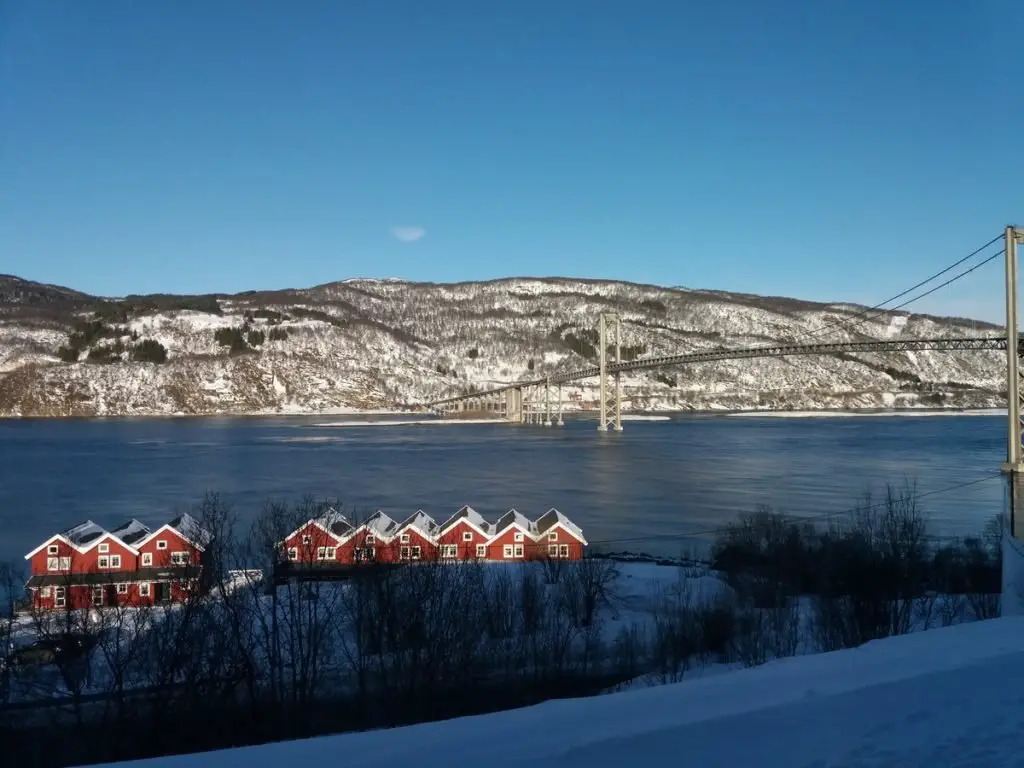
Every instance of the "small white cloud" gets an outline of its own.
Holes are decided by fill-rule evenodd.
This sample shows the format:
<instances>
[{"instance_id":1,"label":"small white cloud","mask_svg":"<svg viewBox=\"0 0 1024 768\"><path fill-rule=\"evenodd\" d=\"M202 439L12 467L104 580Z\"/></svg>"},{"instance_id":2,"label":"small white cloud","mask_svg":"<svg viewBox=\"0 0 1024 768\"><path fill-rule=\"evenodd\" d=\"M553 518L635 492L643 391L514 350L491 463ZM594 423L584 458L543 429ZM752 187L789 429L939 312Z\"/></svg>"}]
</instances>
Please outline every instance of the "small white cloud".
<instances>
[{"instance_id":1,"label":"small white cloud","mask_svg":"<svg viewBox=\"0 0 1024 768\"><path fill-rule=\"evenodd\" d=\"M426 233L425 229L421 227L401 226L397 226L392 228L391 232L395 238L402 242L411 243L420 240Z\"/></svg>"}]
</instances>

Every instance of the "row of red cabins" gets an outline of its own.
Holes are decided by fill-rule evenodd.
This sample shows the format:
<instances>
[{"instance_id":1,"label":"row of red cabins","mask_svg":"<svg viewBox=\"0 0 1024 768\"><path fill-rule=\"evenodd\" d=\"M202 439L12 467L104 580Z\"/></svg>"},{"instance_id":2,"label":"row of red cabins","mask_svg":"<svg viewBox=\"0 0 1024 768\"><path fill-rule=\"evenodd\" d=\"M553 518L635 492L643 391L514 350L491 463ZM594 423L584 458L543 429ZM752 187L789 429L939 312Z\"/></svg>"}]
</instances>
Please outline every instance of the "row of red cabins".
<instances>
[{"instance_id":1,"label":"row of red cabins","mask_svg":"<svg viewBox=\"0 0 1024 768\"><path fill-rule=\"evenodd\" d=\"M109 531L89 520L52 536L25 556L32 568L26 587L35 609L71 609L178 602L203 589L208 572L207 551L211 536L193 517L184 514L153 530L135 518ZM581 560L587 543L580 528L555 508L533 520L512 509L492 524L467 505L440 524L420 510L400 523L379 511L357 525L331 507L298 527L279 542L279 560L284 564L344 567L363 563L446 562L470 561L507 562L542 559Z\"/></svg>"},{"instance_id":2,"label":"row of red cabins","mask_svg":"<svg viewBox=\"0 0 1024 768\"><path fill-rule=\"evenodd\" d=\"M202 589L210 534L189 514L184 514L155 529L133 519L109 531L91 521L85 521L51 537L25 556L30 562L31 575L26 585L33 606L38 609L69 609L178 602Z\"/></svg>"},{"instance_id":3,"label":"row of red cabins","mask_svg":"<svg viewBox=\"0 0 1024 768\"><path fill-rule=\"evenodd\" d=\"M355 524L334 509L327 509L318 517L310 519L286 536L280 544L280 557L283 562L307 565L344 566L366 563L395 563L425 561L455 562L470 561L506 562L543 559L577 560L582 558L587 543L580 528L558 510L551 509L536 520L530 520L516 510L510 510L492 524L469 506L464 506L440 525L421 509L400 523L379 510L362 523Z\"/></svg>"}]
</instances>

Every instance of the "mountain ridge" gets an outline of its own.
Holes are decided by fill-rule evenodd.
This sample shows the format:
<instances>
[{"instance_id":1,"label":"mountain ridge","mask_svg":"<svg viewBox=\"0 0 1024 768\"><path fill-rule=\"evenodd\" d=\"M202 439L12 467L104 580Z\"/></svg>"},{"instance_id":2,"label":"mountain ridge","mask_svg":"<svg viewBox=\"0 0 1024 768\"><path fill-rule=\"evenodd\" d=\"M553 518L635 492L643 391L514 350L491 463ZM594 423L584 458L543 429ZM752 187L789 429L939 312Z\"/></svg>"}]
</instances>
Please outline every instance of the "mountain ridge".
<instances>
[{"instance_id":1,"label":"mountain ridge","mask_svg":"<svg viewBox=\"0 0 1024 768\"><path fill-rule=\"evenodd\" d=\"M308 287L207 294L154 294L102 297L10 275L0 275L0 416L53 416L296 413L414 407L423 402L502 383L593 364L598 313L611 310L623 316L623 358L775 343L976 335L1000 330L992 323L896 311L883 312L847 302L817 302L795 298L570 277L513 277L445 283L366 278L339 280ZM631 374L622 378L628 408L635 411L939 407L975 408L1003 406L1003 362L996 352L935 353L919 352L726 361ZM568 390L570 408L590 408L597 395L594 381Z\"/></svg>"}]
</instances>

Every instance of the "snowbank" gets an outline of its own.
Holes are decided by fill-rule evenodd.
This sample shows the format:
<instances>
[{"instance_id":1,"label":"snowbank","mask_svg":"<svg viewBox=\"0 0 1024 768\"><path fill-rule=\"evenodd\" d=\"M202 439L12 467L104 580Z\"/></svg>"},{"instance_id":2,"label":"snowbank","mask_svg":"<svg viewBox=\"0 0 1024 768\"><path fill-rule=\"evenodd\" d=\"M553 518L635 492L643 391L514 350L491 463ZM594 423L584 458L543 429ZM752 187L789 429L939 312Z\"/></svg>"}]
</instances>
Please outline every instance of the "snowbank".
<instances>
[{"instance_id":1,"label":"snowbank","mask_svg":"<svg viewBox=\"0 0 1024 768\"><path fill-rule=\"evenodd\" d=\"M712 766L909 765L1008 765L1024 751L1024 710L1017 681L1024 679L1024 618L1003 618L872 642L854 650L787 659L752 669L665 686L585 699L557 701L515 711L402 728L135 762L148 768L257 768L342 761L352 767L415 765L425 768L486 764L491 767L585 766L592 768L670 764Z\"/></svg>"}]
</instances>

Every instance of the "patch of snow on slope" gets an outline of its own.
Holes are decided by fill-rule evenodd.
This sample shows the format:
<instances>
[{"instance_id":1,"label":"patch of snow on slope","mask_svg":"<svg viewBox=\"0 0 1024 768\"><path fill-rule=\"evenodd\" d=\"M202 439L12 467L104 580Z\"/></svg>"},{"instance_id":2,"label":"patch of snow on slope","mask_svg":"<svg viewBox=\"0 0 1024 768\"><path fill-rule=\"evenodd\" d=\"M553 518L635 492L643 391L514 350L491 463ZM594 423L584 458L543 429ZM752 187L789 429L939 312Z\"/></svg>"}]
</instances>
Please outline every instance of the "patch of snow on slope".
<instances>
[{"instance_id":1,"label":"patch of snow on slope","mask_svg":"<svg viewBox=\"0 0 1024 768\"><path fill-rule=\"evenodd\" d=\"M1024 747L1024 708L1018 682L1024 678L1024 618L1003 618L872 642L856 649L783 660L752 669L664 686L584 699L555 701L514 711L400 728L134 762L147 768L250 768L331 763L341 754L350 768L390 768L401 765L437 768L478 765L483 754L490 768L577 766L600 768L676 764L683 755L687 765L712 766L895 766L926 765L932 768L1015 765Z\"/></svg>"}]
</instances>

